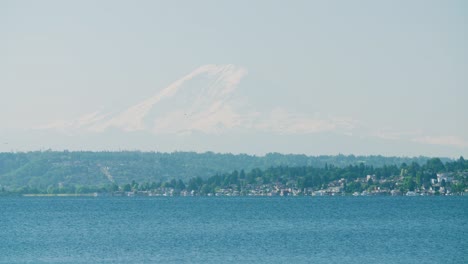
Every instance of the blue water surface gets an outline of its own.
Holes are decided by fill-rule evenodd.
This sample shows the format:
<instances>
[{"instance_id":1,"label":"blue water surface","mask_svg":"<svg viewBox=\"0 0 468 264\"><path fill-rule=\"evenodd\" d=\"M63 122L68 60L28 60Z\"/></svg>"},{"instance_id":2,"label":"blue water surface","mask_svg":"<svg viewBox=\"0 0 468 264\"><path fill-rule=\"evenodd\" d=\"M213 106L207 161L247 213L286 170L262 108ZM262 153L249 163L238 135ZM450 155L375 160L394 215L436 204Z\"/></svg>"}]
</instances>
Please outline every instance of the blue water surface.
<instances>
[{"instance_id":1,"label":"blue water surface","mask_svg":"<svg viewBox=\"0 0 468 264\"><path fill-rule=\"evenodd\" d=\"M468 197L271 197L267 198L249 197L119 197L95 198L66 197L2 197L0 201L0 263L468 263Z\"/></svg>"}]
</instances>

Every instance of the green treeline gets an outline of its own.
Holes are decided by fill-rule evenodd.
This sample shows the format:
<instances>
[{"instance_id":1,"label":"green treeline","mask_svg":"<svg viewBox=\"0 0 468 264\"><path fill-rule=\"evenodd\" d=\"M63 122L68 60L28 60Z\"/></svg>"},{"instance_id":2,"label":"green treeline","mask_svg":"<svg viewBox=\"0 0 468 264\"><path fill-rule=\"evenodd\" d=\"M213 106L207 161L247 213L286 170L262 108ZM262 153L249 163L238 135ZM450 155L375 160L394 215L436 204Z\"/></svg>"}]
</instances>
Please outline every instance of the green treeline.
<instances>
[{"instance_id":1,"label":"green treeline","mask_svg":"<svg viewBox=\"0 0 468 264\"><path fill-rule=\"evenodd\" d=\"M175 179L187 182L192 178L198 177L205 179L213 175L227 173L242 169L248 171L258 168L264 170L270 167L288 166L293 167L307 166L319 168L323 167L327 164L342 168L351 165L363 163L369 166L380 167L415 162L419 164L425 163L429 158L425 157L408 158L404 157L360 156L349 155L325 156L288 155L273 153L262 156L222 154L210 152L203 153L185 152L164 153L154 152L125 151L119 152L57 151L36 151L34 152L0 153L0 187L7 189L29 188L42 190L50 188L76 188L80 191L87 188L95 191L96 186L106 186L112 183L119 185L133 182L165 182ZM450 161L443 158L443 162Z\"/></svg>"},{"instance_id":2,"label":"green treeline","mask_svg":"<svg viewBox=\"0 0 468 264\"><path fill-rule=\"evenodd\" d=\"M326 163L323 167L307 166L275 166L263 169L257 168L246 170L242 169L229 172L217 173L210 177L193 177L187 180L173 178L169 180L163 180L153 181L149 180L141 181L133 180L120 184L108 181L98 185L66 184L62 183L51 185L43 188L26 185L22 187L6 190L4 186L0 193L21 194L48 194L71 193L81 194L88 193L139 193L147 195L273 195L288 192L297 195L308 195L317 191L333 193L348 194L365 192L374 193L384 193L388 194L392 191L397 191L401 193L412 192L435 194L452 194L463 193L468 187L468 162L462 156L457 160L444 162L438 158L427 159L422 165L415 161L398 165L385 165L378 167L361 163L342 167Z\"/></svg>"},{"instance_id":3,"label":"green treeline","mask_svg":"<svg viewBox=\"0 0 468 264\"><path fill-rule=\"evenodd\" d=\"M402 192L413 191L420 189L428 190L432 187L450 187L452 193L462 192L467 188L468 170L468 162L461 157L458 161L444 163L438 158L430 159L422 166L415 162L408 164L404 163L399 166L393 165L376 168L372 166L367 166L362 163L358 165L350 165L342 168L330 164L320 168L308 166L292 167L274 167L264 170L254 169L246 173L242 170L213 176L205 180L199 177L191 179L187 186L187 191L194 191L203 195L216 192L220 189L234 188L241 193L263 186L277 186L289 189L293 188L303 192L304 188L315 190L324 190L332 186L342 186L345 193L350 193L383 189L392 190L396 189ZM450 182L433 184L433 180L437 180L437 174L448 175Z\"/></svg>"}]
</instances>

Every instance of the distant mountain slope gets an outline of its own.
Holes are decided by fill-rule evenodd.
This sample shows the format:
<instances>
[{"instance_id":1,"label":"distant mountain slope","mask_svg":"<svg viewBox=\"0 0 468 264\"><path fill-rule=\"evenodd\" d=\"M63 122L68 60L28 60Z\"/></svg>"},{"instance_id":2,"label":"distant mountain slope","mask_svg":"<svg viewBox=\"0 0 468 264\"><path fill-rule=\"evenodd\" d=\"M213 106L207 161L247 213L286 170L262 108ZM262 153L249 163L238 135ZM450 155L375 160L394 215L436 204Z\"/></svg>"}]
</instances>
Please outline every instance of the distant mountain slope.
<instances>
[{"instance_id":1,"label":"distant mountain slope","mask_svg":"<svg viewBox=\"0 0 468 264\"><path fill-rule=\"evenodd\" d=\"M322 117L299 112L278 106L261 110L257 109L256 104L237 90L238 86L248 73L247 69L232 64L220 65L207 64L197 68L151 96L124 109L114 112L92 111L74 120L57 120L51 123L37 126L37 130L58 131L68 134L108 134L112 131L119 131L128 134L143 132L151 134L154 139L156 135L169 135L175 137L197 133L208 135L215 135L231 133L265 133L277 135L300 135L331 131L341 134L347 134L356 127L356 120L340 117Z\"/></svg>"},{"instance_id":2,"label":"distant mountain slope","mask_svg":"<svg viewBox=\"0 0 468 264\"><path fill-rule=\"evenodd\" d=\"M241 79L248 73L244 68L228 64L229 65L204 65L179 79L152 96L116 113L102 113L98 111L82 116L78 120L68 121L60 121L40 127L44 129L54 128L69 131L104 132L110 129L116 129L127 132L140 131L145 131L153 133L184 133L192 131L198 131L206 133L217 133L220 128L230 128L240 125L242 121L241 114L233 110L233 93Z\"/></svg>"},{"instance_id":3,"label":"distant mountain slope","mask_svg":"<svg viewBox=\"0 0 468 264\"><path fill-rule=\"evenodd\" d=\"M46 151L44 152L10 153L0 153L0 185L7 187L19 187L23 186L42 187L72 184L97 186L109 184L113 182L120 184L127 183L133 180L140 182L156 182L174 179L187 180L194 177L206 178L218 173L230 172L236 170L250 170L254 168L267 168L277 166L309 166L322 167L327 164L341 167L353 164L364 163L370 166L380 167L386 165L397 165L414 162L421 164L425 163L429 158L425 157L410 158L406 157L397 157L340 155L336 156L313 156L272 153L261 157L242 154L237 155L229 154L183 152L163 153L130 151L118 152L62 152ZM450 159L441 159L445 162Z\"/></svg>"}]
</instances>

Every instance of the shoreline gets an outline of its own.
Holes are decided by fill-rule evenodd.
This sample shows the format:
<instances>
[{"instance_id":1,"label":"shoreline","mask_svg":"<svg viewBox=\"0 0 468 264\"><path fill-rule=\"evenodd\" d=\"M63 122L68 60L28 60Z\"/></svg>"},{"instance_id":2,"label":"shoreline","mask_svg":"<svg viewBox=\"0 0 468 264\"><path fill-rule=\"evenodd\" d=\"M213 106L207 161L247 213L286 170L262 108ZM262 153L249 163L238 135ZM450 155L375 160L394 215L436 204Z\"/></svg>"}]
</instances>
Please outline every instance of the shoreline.
<instances>
[{"instance_id":1,"label":"shoreline","mask_svg":"<svg viewBox=\"0 0 468 264\"><path fill-rule=\"evenodd\" d=\"M456 196L468 196L468 193L461 193L445 195L381 195L355 195L351 194L337 195L290 195L282 196L278 195L274 196L262 195L189 195L185 196L181 195L175 195L171 196L167 195L115 195L104 193L87 193L83 194L32 194L10 195L5 195L2 197L131 197L155 197L153 198L164 197L172 198L181 197L210 197L214 198L219 197L249 197L280 198L303 197L433 197Z\"/></svg>"}]
</instances>

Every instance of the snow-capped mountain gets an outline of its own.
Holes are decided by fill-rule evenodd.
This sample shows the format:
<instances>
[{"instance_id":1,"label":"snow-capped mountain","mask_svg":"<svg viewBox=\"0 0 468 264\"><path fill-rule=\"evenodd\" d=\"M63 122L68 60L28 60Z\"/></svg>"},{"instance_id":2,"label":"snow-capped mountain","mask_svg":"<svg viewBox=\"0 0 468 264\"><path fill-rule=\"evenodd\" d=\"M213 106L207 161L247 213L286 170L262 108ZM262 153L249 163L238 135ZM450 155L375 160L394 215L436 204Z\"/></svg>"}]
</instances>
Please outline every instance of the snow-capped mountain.
<instances>
[{"instance_id":1,"label":"snow-capped mountain","mask_svg":"<svg viewBox=\"0 0 468 264\"><path fill-rule=\"evenodd\" d=\"M235 91L241 81L247 74L247 70L239 66L229 65L204 65L177 80L154 95L117 113L104 113L97 111L85 115L73 121L60 121L41 127L48 129L57 129L67 131L80 131L100 133L110 129L116 129L127 132L138 131L150 132L154 134L185 134L195 132L199 132L207 134L219 134L231 130L271 132L277 134L303 134L339 130L345 133L354 128L354 122L350 120L333 118L323 119L289 111L280 107L263 112L256 111Z\"/></svg>"}]
</instances>

